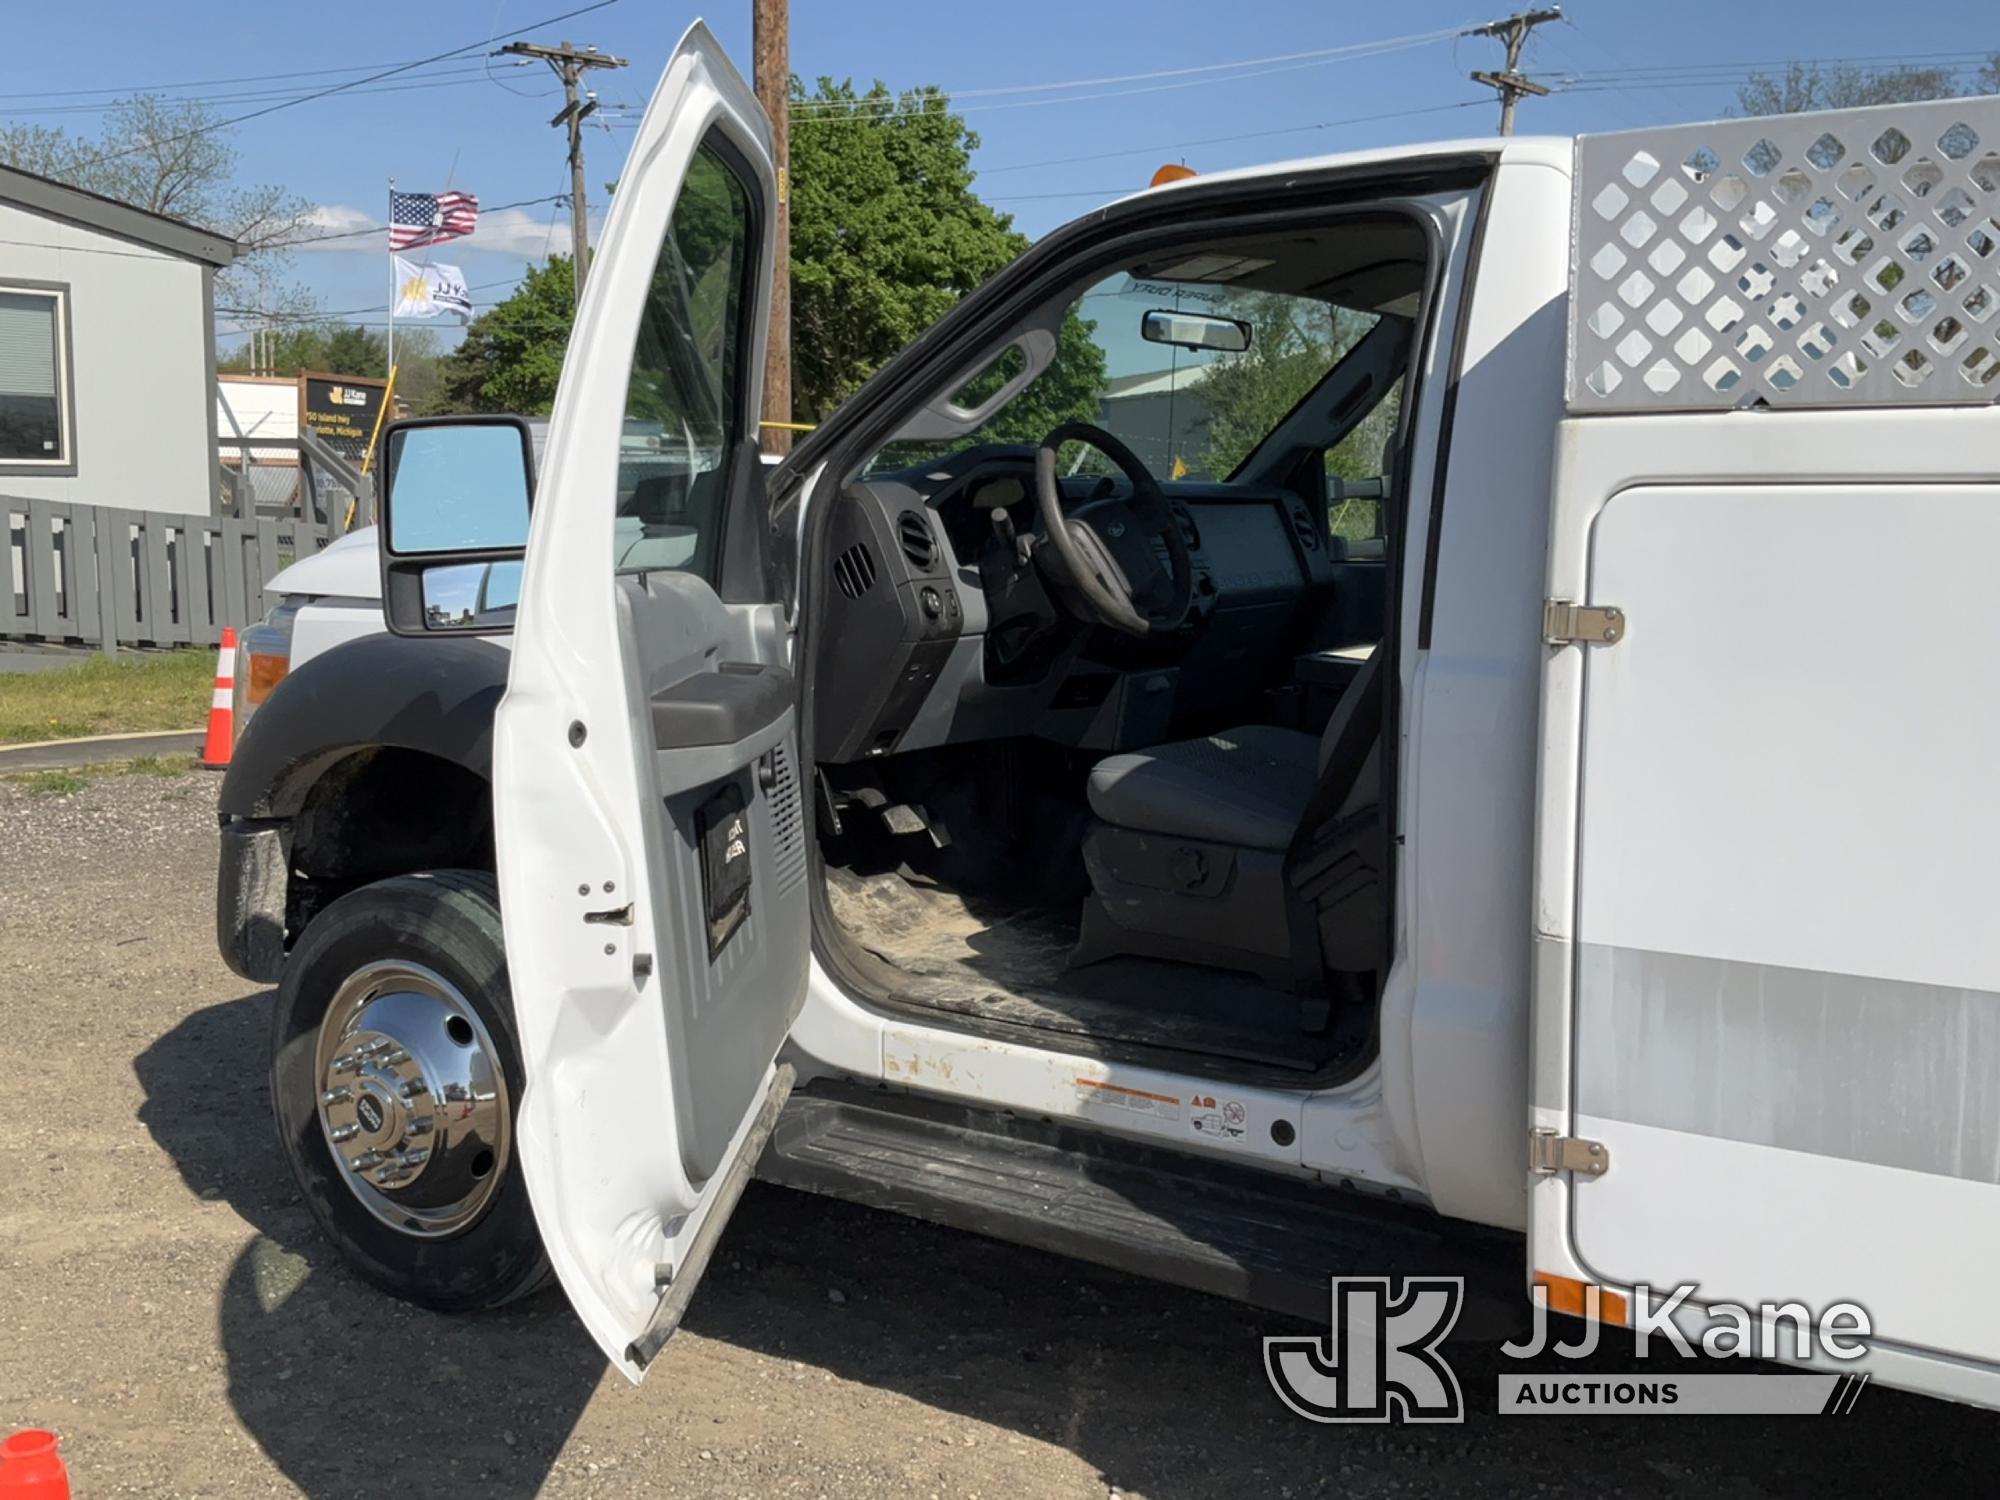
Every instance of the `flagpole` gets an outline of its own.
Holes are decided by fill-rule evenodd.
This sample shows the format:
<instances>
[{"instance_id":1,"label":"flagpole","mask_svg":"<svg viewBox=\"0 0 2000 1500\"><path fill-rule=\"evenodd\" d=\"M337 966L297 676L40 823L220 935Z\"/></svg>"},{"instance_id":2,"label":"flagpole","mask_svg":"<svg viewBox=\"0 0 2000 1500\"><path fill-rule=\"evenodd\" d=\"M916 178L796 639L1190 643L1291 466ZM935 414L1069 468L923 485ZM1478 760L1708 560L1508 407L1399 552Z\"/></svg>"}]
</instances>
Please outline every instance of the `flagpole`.
<instances>
[{"instance_id":1,"label":"flagpole","mask_svg":"<svg viewBox=\"0 0 2000 1500\"><path fill-rule=\"evenodd\" d=\"M388 255L390 279L390 289L387 330L385 368L385 377L394 369L394 331L397 290L396 258L393 248L393 212L394 180L392 176L387 179L390 195L390 229L391 247Z\"/></svg>"}]
</instances>

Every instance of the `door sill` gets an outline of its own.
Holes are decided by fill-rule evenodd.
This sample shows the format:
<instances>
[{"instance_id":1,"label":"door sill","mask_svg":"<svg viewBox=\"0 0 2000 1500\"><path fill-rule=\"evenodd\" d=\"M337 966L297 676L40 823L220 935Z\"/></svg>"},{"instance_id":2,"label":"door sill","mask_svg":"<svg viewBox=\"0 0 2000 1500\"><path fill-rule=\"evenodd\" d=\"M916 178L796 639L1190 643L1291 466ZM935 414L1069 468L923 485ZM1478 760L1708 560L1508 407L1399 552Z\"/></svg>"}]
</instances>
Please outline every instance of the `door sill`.
<instances>
[{"instance_id":1,"label":"door sill","mask_svg":"<svg viewBox=\"0 0 2000 1500\"><path fill-rule=\"evenodd\" d=\"M1521 1237L1262 1171L1229 1166L1069 1127L824 1079L793 1096L757 1169L763 1180L893 1211L1319 1322L1326 1319L1331 1275L1433 1274L1466 1278L1466 1303L1455 1332L1460 1337L1496 1337L1519 1326L1524 1309Z\"/></svg>"}]
</instances>

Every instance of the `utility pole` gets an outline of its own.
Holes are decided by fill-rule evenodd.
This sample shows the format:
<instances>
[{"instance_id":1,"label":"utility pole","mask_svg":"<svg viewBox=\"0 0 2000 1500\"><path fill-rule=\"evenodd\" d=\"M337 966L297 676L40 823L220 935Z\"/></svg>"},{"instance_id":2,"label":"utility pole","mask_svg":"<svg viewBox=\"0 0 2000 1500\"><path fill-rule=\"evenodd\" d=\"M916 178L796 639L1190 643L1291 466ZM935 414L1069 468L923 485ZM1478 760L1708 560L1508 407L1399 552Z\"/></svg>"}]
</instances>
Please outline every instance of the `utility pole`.
<instances>
[{"instance_id":1,"label":"utility pole","mask_svg":"<svg viewBox=\"0 0 2000 1500\"><path fill-rule=\"evenodd\" d=\"M1536 26L1563 18L1559 6L1516 14L1472 28L1466 34L1504 39L1506 47L1506 67L1504 72L1474 71L1470 76L1473 81L1495 89L1501 100L1499 135L1510 136L1513 132L1516 101L1523 95L1546 96L1550 91L1547 87L1523 75L1518 66L1525 41Z\"/></svg>"},{"instance_id":2,"label":"utility pole","mask_svg":"<svg viewBox=\"0 0 2000 1500\"><path fill-rule=\"evenodd\" d=\"M548 122L552 127L567 124L572 188L571 199L575 301L580 308L588 270L589 252L582 132L582 121L599 107L593 93L583 102L578 97L579 81L587 70L595 68L623 68L627 60L597 52L595 48L577 49L565 40L556 47L518 42L499 48L495 55L507 54L542 59L552 67L564 86L566 107Z\"/></svg>"},{"instance_id":3,"label":"utility pole","mask_svg":"<svg viewBox=\"0 0 2000 1500\"><path fill-rule=\"evenodd\" d=\"M755 90L771 122L777 189L771 307L762 396L762 419L769 424L789 424L792 418L790 257L789 248L789 94L788 0L753 0L753 42ZM790 452L792 433L785 425L764 426L761 435L765 451L781 454Z\"/></svg>"}]
</instances>

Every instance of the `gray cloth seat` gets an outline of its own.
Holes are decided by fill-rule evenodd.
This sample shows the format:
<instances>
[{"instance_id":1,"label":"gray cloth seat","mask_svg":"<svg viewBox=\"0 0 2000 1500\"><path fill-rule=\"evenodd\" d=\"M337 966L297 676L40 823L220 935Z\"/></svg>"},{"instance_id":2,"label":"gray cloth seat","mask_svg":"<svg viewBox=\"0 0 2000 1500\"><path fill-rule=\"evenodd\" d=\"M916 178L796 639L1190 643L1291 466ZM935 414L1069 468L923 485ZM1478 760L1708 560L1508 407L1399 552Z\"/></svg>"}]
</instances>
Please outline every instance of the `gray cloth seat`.
<instances>
[{"instance_id":1,"label":"gray cloth seat","mask_svg":"<svg viewBox=\"0 0 2000 1500\"><path fill-rule=\"evenodd\" d=\"M1289 846L1335 743L1348 731L1364 683L1375 671L1380 652L1371 655L1344 692L1322 736L1265 725L1244 726L1205 737L1105 757L1091 771L1086 792L1093 815L1110 824L1136 831L1194 839L1248 849L1283 851ZM1368 754L1343 805L1343 813L1375 802L1378 788L1378 746Z\"/></svg>"},{"instance_id":2,"label":"gray cloth seat","mask_svg":"<svg viewBox=\"0 0 2000 1500\"><path fill-rule=\"evenodd\" d=\"M1107 757L1094 767L1088 781L1088 801L1094 814L1107 822L1138 831L1181 836L1241 847L1281 850L1287 846L1316 783L1318 740L1304 732L1269 726L1246 726L1217 734Z\"/></svg>"}]
</instances>

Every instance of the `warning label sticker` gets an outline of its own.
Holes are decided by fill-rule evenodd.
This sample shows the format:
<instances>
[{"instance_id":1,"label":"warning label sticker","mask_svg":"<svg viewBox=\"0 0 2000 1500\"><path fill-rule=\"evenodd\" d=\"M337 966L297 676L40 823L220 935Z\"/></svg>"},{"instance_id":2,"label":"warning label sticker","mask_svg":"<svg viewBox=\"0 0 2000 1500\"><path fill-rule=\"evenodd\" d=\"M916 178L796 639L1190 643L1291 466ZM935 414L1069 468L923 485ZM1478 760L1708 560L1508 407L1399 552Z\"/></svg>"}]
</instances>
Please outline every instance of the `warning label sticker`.
<instances>
[{"instance_id":1,"label":"warning label sticker","mask_svg":"<svg viewBox=\"0 0 2000 1500\"><path fill-rule=\"evenodd\" d=\"M1176 1096L1151 1092L1103 1081L1078 1077L1074 1081L1079 1091L1081 1105L1085 1108L1099 1108L1146 1115L1175 1122L1181 1118L1181 1100Z\"/></svg>"},{"instance_id":2,"label":"warning label sticker","mask_svg":"<svg viewBox=\"0 0 2000 1500\"><path fill-rule=\"evenodd\" d=\"M1233 1099L1218 1099L1214 1095L1197 1094L1189 1100L1189 1124L1196 1134L1230 1143L1243 1141L1248 1113L1241 1102Z\"/></svg>"}]
</instances>

